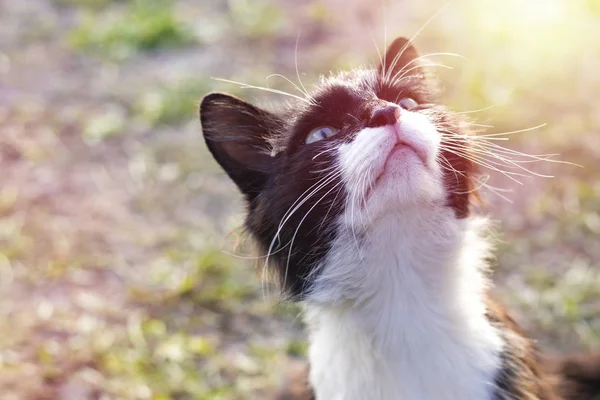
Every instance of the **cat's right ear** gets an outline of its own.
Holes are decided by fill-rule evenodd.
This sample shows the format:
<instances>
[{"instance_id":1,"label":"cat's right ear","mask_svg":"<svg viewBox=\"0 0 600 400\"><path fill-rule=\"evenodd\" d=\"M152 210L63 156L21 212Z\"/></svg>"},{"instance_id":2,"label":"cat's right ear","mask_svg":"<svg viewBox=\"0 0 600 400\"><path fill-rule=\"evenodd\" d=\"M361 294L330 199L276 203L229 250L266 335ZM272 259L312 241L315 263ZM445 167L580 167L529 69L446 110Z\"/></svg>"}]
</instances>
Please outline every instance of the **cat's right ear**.
<instances>
[{"instance_id":1,"label":"cat's right ear","mask_svg":"<svg viewBox=\"0 0 600 400\"><path fill-rule=\"evenodd\" d=\"M205 140L210 151L216 160L244 194L248 201L252 201L262 190L268 178L269 174L273 171L274 159L271 155L271 148L266 139L272 131L280 126L280 120L271 113L256 107L238 98L226 94L215 93L205 96L200 105L200 119Z\"/></svg>"},{"instance_id":2,"label":"cat's right ear","mask_svg":"<svg viewBox=\"0 0 600 400\"><path fill-rule=\"evenodd\" d=\"M412 40L402 37L398 37L389 46L386 52L379 69L380 74L388 79L394 80L405 71L405 75L418 75L421 70L419 63L418 64L419 57L418 53L413 45Z\"/></svg>"}]
</instances>

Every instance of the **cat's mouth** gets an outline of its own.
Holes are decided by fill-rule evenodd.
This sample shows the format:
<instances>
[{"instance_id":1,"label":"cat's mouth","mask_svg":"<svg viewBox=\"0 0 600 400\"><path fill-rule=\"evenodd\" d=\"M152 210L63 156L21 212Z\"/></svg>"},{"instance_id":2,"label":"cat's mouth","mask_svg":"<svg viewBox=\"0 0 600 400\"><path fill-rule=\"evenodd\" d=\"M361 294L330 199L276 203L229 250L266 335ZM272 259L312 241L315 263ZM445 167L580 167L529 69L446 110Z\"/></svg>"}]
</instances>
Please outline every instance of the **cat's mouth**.
<instances>
[{"instance_id":1,"label":"cat's mouth","mask_svg":"<svg viewBox=\"0 0 600 400\"><path fill-rule=\"evenodd\" d=\"M396 154L394 153L400 152L405 150L409 150L415 153L419 158L424 165L427 165L426 157L423 151L414 145L406 141L399 140L394 146L390 152L387 157L386 162Z\"/></svg>"},{"instance_id":2,"label":"cat's mouth","mask_svg":"<svg viewBox=\"0 0 600 400\"><path fill-rule=\"evenodd\" d=\"M370 196L375 187L379 184L389 167L388 165L395 157L402 157L401 153L406 152L412 152L417 156L425 168L428 168L428 164L427 154L425 150L419 146L407 140L398 139L397 141L389 151L381 168L377 173L374 180L374 184L369 186L367 189L361 206L366 206L366 201Z\"/></svg>"},{"instance_id":3,"label":"cat's mouth","mask_svg":"<svg viewBox=\"0 0 600 400\"><path fill-rule=\"evenodd\" d=\"M387 164L396 156L400 153L408 151L416 154L419 159L424 166L428 168L428 160L426 151L420 146L416 143L407 138L403 138L401 133L398 133L399 127L395 126L396 134L398 138L396 142L387 155L386 158L383 170L382 170L377 179L384 173L387 168Z\"/></svg>"}]
</instances>

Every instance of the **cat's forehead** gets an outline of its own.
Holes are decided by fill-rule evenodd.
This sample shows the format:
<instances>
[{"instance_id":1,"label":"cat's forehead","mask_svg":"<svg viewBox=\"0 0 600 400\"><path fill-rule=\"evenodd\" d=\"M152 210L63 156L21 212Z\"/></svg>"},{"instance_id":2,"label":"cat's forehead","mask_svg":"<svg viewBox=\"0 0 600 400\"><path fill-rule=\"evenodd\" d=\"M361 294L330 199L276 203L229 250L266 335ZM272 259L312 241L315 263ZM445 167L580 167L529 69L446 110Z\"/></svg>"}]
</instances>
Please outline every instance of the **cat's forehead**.
<instances>
[{"instance_id":1,"label":"cat's forehead","mask_svg":"<svg viewBox=\"0 0 600 400\"><path fill-rule=\"evenodd\" d=\"M403 92L420 91L420 82L409 77L402 79L391 79L377 70L358 69L353 71L345 71L322 78L317 89L312 95L312 103L306 110L307 112L330 111L338 110L343 111L349 108L357 108L375 99L388 100L395 100L389 96Z\"/></svg>"},{"instance_id":2,"label":"cat's forehead","mask_svg":"<svg viewBox=\"0 0 600 400\"><path fill-rule=\"evenodd\" d=\"M343 71L325 78L322 78L317 93L313 96L317 103L321 102L325 103L329 101L334 101L345 98L349 100L359 101L371 98L375 95L380 82L379 74L374 70L356 70L354 71Z\"/></svg>"},{"instance_id":3,"label":"cat's forehead","mask_svg":"<svg viewBox=\"0 0 600 400\"><path fill-rule=\"evenodd\" d=\"M321 78L316 90L310 94L311 102L301 109L297 110L295 121L297 125L303 125L306 123L313 123L321 119L327 120L344 118L351 114L356 114L368 102L377 98L377 92L379 87L377 70L359 70L348 72L341 72L337 74Z\"/></svg>"},{"instance_id":4,"label":"cat's forehead","mask_svg":"<svg viewBox=\"0 0 600 400\"><path fill-rule=\"evenodd\" d=\"M332 84L323 88L313 96L313 107L317 108L334 109L346 103L352 104L353 103L358 104L375 96L374 88L366 87L360 87L351 85L339 84Z\"/></svg>"}]
</instances>

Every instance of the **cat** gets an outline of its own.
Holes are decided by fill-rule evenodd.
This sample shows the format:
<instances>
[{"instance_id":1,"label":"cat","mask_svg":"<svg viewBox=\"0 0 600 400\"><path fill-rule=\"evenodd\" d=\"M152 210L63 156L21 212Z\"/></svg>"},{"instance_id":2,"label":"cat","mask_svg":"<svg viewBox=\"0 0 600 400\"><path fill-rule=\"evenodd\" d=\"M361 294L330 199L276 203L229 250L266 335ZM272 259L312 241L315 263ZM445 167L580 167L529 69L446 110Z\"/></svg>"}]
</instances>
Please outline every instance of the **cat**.
<instances>
[{"instance_id":1,"label":"cat","mask_svg":"<svg viewBox=\"0 0 600 400\"><path fill-rule=\"evenodd\" d=\"M473 211L478 200L478 168L473 148L475 139L465 121L438 103L436 91L423 68L423 63L411 41L400 37L391 44L377 69L357 69L323 78L317 89L276 112L268 111L226 94L210 93L200 103L200 119L208 150L245 196L247 211L245 226L266 256L265 273L275 272L285 298L302 304L310 341L308 384L299 396L321 400L454 399L589 399L600 394L600 355L554 361L543 359L531 341L496 301L491 298L487 258L492 250L485 237L486 221Z\"/></svg>"}]
</instances>

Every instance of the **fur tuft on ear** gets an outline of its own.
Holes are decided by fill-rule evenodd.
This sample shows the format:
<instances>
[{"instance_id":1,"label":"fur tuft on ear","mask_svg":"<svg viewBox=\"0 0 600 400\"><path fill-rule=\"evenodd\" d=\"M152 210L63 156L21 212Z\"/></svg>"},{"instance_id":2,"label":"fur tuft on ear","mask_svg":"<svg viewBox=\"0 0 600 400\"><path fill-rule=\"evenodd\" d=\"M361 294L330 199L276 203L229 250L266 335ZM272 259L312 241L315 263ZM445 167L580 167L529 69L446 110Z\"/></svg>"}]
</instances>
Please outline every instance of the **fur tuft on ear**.
<instances>
[{"instance_id":1,"label":"fur tuft on ear","mask_svg":"<svg viewBox=\"0 0 600 400\"><path fill-rule=\"evenodd\" d=\"M400 77L404 73L411 75L414 75L418 73L420 69L417 60L419 56L411 41L403 37L401 37L394 40L387 50L382 63L379 68L379 71L384 80L392 80L392 81Z\"/></svg>"},{"instance_id":2,"label":"fur tuft on ear","mask_svg":"<svg viewBox=\"0 0 600 400\"><path fill-rule=\"evenodd\" d=\"M216 160L244 194L248 201L252 201L262 190L273 168L275 158L271 156L271 149L267 139L274 130L280 129L281 125L280 119L271 113L256 107L238 98L223 93L213 93L204 97L200 105L199 113L204 137L210 151Z\"/></svg>"}]
</instances>

